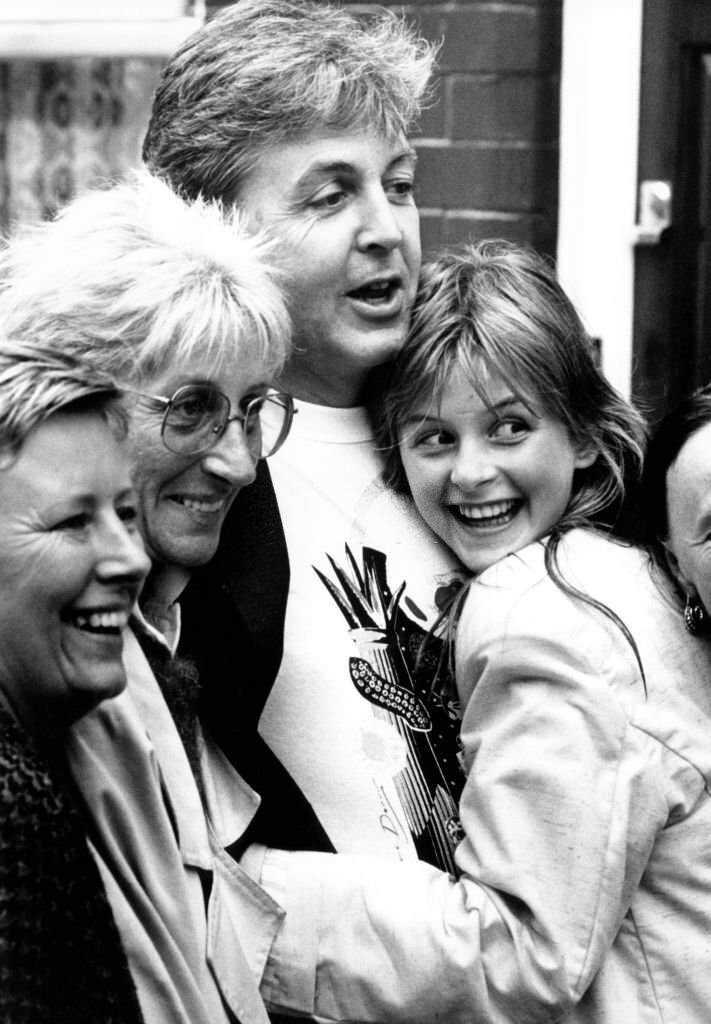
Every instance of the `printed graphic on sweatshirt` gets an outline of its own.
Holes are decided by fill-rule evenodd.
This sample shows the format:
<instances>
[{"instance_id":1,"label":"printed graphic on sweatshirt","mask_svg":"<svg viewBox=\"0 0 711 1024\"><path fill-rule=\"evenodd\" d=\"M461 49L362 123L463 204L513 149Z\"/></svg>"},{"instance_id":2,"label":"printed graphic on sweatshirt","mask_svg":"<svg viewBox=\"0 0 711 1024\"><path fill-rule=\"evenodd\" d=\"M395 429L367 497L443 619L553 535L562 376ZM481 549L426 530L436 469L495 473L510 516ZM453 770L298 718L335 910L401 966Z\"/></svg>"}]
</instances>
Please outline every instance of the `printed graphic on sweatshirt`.
<instances>
[{"instance_id":1,"label":"printed graphic on sweatshirt","mask_svg":"<svg viewBox=\"0 0 711 1024\"><path fill-rule=\"evenodd\" d=\"M418 857L449 872L455 872L453 852L462 835L456 808L464 780L458 756L460 719L456 691L445 659L440 659L442 642L428 635L427 617L407 595L404 581L393 594L387 578L387 558L382 552L364 547L360 566L347 545L345 567L329 556L333 579L314 567L348 625L355 649L349 660L350 681L388 731L394 728L404 744L404 762L395 775L395 784ZM388 808L388 813L398 815L397 808Z\"/></svg>"}]
</instances>

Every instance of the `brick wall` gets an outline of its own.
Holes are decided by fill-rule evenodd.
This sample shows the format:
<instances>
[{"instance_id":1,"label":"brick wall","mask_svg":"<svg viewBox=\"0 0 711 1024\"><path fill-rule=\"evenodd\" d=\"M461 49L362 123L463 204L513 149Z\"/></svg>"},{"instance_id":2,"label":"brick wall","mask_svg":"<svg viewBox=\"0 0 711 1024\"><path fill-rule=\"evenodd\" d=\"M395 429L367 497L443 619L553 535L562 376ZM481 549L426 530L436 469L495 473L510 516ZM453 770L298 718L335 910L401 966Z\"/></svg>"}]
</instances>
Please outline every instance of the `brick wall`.
<instances>
[{"instance_id":1,"label":"brick wall","mask_svg":"<svg viewBox=\"0 0 711 1024\"><path fill-rule=\"evenodd\" d=\"M504 0L484 3L473 0L411 0L407 5L386 0L384 4L413 17L427 38L442 41L436 103L424 115L421 137L416 140L420 156L418 175L418 200L422 217L423 246L426 251L444 243L494 236L529 242L554 255L557 230L559 91L562 0ZM371 5L360 0L343 0L344 4L366 12ZM212 10L224 5L215 1Z\"/></svg>"}]
</instances>

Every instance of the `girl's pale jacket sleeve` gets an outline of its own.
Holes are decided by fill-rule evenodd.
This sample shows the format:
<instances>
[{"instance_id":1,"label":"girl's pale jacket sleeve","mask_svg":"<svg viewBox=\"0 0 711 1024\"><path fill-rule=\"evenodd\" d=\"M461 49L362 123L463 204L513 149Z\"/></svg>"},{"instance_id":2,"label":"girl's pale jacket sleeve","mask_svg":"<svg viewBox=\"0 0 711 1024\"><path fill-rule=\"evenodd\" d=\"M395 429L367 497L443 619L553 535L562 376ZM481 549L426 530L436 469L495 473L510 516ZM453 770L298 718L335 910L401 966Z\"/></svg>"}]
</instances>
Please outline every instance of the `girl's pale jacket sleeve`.
<instances>
[{"instance_id":1,"label":"girl's pale jacket sleeve","mask_svg":"<svg viewBox=\"0 0 711 1024\"><path fill-rule=\"evenodd\" d=\"M531 1022L557 1019L580 1000L612 945L670 809L668 754L653 736L633 723L637 708L644 706L644 688L632 649L614 624L562 594L544 575L536 578L510 558L503 578L489 574L471 589L457 636L458 680L464 706L462 737L469 775L460 810L466 837L456 852L461 875L457 881L421 863L395 863L337 855L266 853L261 880L286 911L285 926L274 948L262 991L270 1002L331 1021L397 1021L403 1024ZM691 786L702 792L704 780L680 758L672 771L689 772Z\"/></svg>"}]
</instances>

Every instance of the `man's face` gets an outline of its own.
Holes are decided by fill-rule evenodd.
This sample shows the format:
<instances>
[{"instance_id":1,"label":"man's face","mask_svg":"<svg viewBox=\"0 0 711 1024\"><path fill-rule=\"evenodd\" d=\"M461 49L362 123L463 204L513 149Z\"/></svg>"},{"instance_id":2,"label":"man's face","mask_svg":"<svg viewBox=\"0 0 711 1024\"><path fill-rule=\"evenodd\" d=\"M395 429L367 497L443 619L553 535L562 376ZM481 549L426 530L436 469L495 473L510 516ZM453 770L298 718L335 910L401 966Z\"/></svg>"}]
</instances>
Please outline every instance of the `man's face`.
<instances>
[{"instance_id":1,"label":"man's face","mask_svg":"<svg viewBox=\"0 0 711 1024\"><path fill-rule=\"evenodd\" d=\"M296 396L322 405L346 406L356 404L367 371L393 357L403 342L420 266L419 219L413 196L415 154L404 138L390 140L378 134L324 130L265 151L241 187L236 201L256 222L272 231L281 241L286 270L285 286L294 327L295 350L282 381Z\"/></svg>"}]
</instances>

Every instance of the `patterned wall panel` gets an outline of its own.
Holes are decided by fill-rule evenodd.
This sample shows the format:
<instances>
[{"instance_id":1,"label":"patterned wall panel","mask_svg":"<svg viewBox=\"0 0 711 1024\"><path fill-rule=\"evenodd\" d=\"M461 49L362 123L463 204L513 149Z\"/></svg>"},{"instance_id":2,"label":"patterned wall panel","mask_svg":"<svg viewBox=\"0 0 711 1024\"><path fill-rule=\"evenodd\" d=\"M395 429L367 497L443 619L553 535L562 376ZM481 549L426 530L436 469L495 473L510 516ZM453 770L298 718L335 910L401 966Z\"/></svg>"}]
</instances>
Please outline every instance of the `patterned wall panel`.
<instances>
[{"instance_id":1,"label":"patterned wall panel","mask_svg":"<svg viewBox=\"0 0 711 1024\"><path fill-rule=\"evenodd\" d=\"M16 221L51 216L58 207L83 187L115 176L140 165L140 149L154 89L164 60L160 59L81 59L69 60L17 60L0 62L0 229L7 231Z\"/></svg>"}]
</instances>

